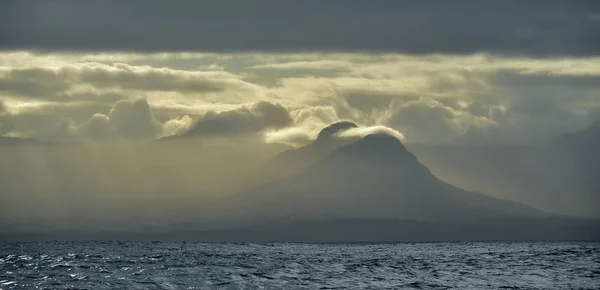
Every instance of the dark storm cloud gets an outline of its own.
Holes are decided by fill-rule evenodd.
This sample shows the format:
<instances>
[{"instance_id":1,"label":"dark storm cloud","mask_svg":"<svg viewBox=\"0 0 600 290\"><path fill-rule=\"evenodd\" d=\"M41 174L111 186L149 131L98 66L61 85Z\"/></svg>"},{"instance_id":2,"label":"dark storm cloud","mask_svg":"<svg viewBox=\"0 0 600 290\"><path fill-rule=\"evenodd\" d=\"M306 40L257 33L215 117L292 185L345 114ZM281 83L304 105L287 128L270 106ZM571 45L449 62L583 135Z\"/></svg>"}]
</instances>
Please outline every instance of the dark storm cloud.
<instances>
[{"instance_id":1,"label":"dark storm cloud","mask_svg":"<svg viewBox=\"0 0 600 290\"><path fill-rule=\"evenodd\" d=\"M477 1L361 1L357 0L309 1L241 0L168 2L164 1L60 1L3 1L0 5L0 42L3 49L174 51L390 51L413 53L462 53L485 52L528 55L594 55L600 52L600 3L593 1Z\"/></svg>"}]
</instances>

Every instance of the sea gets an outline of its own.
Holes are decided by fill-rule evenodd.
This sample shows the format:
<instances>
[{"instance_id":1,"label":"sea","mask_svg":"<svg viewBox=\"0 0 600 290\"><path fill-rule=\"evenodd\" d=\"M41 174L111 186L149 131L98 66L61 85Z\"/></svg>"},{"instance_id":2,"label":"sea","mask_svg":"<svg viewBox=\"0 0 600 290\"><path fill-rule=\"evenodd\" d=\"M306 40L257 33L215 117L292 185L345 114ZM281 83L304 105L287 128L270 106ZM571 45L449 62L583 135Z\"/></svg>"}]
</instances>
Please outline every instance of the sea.
<instances>
[{"instance_id":1,"label":"sea","mask_svg":"<svg viewBox=\"0 0 600 290\"><path fill-rule=\"evenodd\" d=\"M0 243L0 289L600 289L600 243L588 242L533 242L527 243L483 242L375 244L295 244L195 243L101 241L69 242Z\"/></svg>"}]
</instances>

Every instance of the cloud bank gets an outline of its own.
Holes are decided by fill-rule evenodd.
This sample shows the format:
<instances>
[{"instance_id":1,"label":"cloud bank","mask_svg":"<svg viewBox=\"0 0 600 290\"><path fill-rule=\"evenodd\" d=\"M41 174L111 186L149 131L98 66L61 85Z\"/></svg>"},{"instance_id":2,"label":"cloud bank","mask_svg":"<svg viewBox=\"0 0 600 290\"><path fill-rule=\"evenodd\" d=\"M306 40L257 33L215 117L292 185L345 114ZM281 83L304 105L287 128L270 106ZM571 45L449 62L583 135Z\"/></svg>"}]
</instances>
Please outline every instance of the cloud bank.
<instances>
[{"instance_id":1,"label":"cloud bank","mask_svg":"<svg viewBox=\"0 0 600 290\"><path fill-rule=\"evenodd\" d=\"M261 136L265 141L297 146L306 145L316 138L321 128L341 120L350 120L364 127L384 126L399 132L411 143L479 145L492 144L529 144L544 143L563 133L577 131L599 119L600 99L598 95L600 72L600 60L595 57L562 57L550 58L510 57L487 54L457 55L437 55L312 53L288 54L249 53L245 54L169 53L144 54L136 53L40 53L12 51L0 54L0 93L4 101L3 128L4 133L16 136L49 139L66 139L70 135L92 139L116 139L147 140L173 135L191 135L209 137ZM142 98L146 104L126 105Z\"/></svg>"}]
</instances>

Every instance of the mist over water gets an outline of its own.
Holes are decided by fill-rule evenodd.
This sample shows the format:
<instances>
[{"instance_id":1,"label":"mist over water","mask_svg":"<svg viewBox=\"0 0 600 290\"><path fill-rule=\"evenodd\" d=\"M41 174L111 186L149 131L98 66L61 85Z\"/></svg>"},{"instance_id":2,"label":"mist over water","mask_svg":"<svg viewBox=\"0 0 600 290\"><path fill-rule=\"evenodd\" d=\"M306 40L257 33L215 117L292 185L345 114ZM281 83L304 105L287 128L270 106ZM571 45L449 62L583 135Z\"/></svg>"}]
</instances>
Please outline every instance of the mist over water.
<instances>
[{"instance_id":1,"label":"mist over water","mask_svg":"<svg viewBox=\"0 0 600 290\"><path fill-rule=\"evenodd\" d=\"M215 199L224 197L242 189L262 182L260 172L263 162L275 154L268 146L253 146L247 143L244 149L232 148L218 142L204 142L194 139L187 139L183 141L161 141L149 143L115 142L99 142L76 144L49 144L35 143L31 145L0 146L0 182L2 186L2 197L0 227L12 229L60 229L123 230L156 224L168 224L201 220L207 213L206 206Z\"/></svg>"},{"instance_id":2,"label":"mist over water","mask_svg":"<svg viewBox=\"0 0 600 290\"><path fill-rule=\"evenodd\" d=\"M600 285L600 243L471 243L359 244L240 244L167 243L148 242L49 242L45 243L0 243L0 288L5 289L32 289L36 288L71 289L257 289L465 289L597 289Z\"/></svg>"}]
</instances>

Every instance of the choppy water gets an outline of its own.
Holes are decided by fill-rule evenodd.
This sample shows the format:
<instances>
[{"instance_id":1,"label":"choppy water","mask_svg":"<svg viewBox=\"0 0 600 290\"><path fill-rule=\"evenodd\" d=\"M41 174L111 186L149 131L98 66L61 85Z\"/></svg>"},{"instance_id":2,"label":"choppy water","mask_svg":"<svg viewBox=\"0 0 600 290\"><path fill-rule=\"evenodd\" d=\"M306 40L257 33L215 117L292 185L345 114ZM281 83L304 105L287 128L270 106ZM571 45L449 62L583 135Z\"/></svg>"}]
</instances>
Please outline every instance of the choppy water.
<instances>
[{"instance_id":1,"label":"choppy water","mask_svg":"<svg viewBox=\"0 0 600 290\"><path fill-rule=\"evenodd\" d=\"M290 244L210 244L188 243L90 242L50 242L46 243L0 243L0 289L189 289L404 289L495 289L499 288L522 289L600 289L600 243L431 243L409 244L333 245Z\"/></svg>"}]
</instances>

